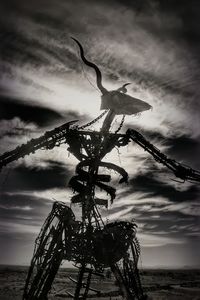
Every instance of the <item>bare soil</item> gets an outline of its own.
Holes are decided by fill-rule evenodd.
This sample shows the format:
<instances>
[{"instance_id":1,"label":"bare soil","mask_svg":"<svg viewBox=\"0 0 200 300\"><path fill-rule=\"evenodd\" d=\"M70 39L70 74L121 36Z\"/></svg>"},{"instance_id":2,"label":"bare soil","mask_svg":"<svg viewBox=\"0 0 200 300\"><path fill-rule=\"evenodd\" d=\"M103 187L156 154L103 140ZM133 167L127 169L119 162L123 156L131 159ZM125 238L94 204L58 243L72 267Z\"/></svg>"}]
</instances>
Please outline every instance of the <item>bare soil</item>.
<instances>
[{"instance_id":1,"label":"bare soil","mask_svg":"<svg viewBox=\"0 0 200 300\"><path fill-rule=\"evenodd\" d=\"M141 277L144 289L150 299L157 300L200 300L200 270L143 270L141 273ZM25 283L28 267L14 267L0 266L0 300L22 300L23 288ZM49 300L53 300L72 299L67 296L67 292L73 293L75 284L68 277L76 279L77 273L77 269L63 269L61 268L56 278L49 297ZM106 277L103 279L98 277L94 277L91 284L92 288L107 292L110 291L117 292L118 289L114 279L111 275L111 279ZM95 296L91 299L110 300L121 300L121 296L115 296L107 298L100 298Z\"/></svg>"}]
</instances>

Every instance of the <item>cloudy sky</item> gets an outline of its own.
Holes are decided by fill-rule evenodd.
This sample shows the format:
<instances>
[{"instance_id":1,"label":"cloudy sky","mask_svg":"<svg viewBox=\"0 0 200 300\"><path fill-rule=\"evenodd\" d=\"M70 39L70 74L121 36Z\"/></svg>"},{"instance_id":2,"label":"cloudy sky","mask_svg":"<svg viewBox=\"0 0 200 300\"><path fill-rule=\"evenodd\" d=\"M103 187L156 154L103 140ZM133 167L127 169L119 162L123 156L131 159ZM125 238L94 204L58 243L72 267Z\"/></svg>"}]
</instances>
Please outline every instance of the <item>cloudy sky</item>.
<instances>
[{"instance_id":1,"label":"cloudy sky","mask_svg":"<svg viewBox=\"0 0 200 300\"><path fill-rule=\"evenodd\" d=\"M103 84L109 90L115 89L127 82L131 82L128 93L149 103L154 109L137 116L127 117L122 132L129 128L136 128L157 147L171 157L200 170L199 152L200 148L200 90L199 31L200 6L199 1L120 0L103 1L59 0L38 0L32 1L20 0L2 0L0 6L1 50L0 63L1 67L0 88L0 153L7 151L65 122L76 119L82 124L100 115L100 93L95 88L95 76L91 70L81 64L77 47L69 36L73 36L82 42L87 57L99 66L103 74ZM113 206L101 213L109 220L135 220L138 225L138 235L142 248L141 267L168 267L200 266L199 256L200 242L199 198L200 188L198 184L187 183L183 184L173 181L174 177L167 169L159 165L144 151L133 143L118 152L116 148L106 160L116 163L127 170L129 174L129 185L120 185ZM32 255L34 241L46 216L50 211L54 200L70 203L72 193L67 184L74 171L74 167L77 161L67 151L67 144L49 151L41 150L4 168L0 174L0 241L1 247L0 264L28 264ZM121 119L120 115L114 122L112 130L116 129ZM93 129L100 127L102 123L98 123Z\"/></svg>"}]
</instances>

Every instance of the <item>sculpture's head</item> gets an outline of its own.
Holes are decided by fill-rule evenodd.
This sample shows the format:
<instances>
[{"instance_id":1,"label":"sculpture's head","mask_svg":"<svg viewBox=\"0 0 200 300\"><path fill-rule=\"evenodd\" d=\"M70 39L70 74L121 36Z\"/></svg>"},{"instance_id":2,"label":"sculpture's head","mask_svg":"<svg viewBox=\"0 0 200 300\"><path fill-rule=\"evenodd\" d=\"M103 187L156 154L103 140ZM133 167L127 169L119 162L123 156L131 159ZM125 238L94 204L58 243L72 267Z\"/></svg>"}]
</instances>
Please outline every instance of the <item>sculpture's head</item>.
<instances>
[{"instance_id":1,"label":"sculpture's head","mask_svg":"<svg viewBox=\"0 0 200 300\"><path fill-rule=\"evenodd\" d=\"M139 113L148 110L153 107L146 102L128 95L126 95L127 90L126 86L130 84L131 83L126 83L121 87L116 90L110 91L109 91L103 86L102 81L102 75L100 70L97 65L89 61L85 58L84 51L82 46L78 40L72 37L73 40L78 44L80 51L80 55L83 62L88 66L94 69L96 73L96 80L97 86L101 92L102 94L101 98L102 100L100 109L105 110L109 110L108 109L112 111L117 115L123 114L124 115L130 115Z\"/></svg>"}]
</instances>

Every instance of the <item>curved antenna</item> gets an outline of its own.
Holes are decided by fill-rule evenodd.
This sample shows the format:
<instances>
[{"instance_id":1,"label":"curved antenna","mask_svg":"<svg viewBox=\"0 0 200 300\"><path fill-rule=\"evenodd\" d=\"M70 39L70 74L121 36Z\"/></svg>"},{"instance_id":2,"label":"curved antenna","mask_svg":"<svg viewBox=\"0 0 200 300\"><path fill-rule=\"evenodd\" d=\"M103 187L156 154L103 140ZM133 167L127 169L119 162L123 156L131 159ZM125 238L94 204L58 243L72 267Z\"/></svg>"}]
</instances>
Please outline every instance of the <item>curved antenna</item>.
<instances>
[{"instance_id":1,"label":"curved antenna","mask_svg":"<svg viewBox=\"0 0 200 300\"><path fill-rule=\"evenodd\" d=\"M125 84L121 87L118 89L117 90L117 91L125 93L127 92L126 86L131 84L132 83L127 83Z\"/></svg>"},{"instance_id":2,"label":"curved antenna","mask_svg":"<svg viewBox=\"0 0 200 300\"><path fill-rule=\"evenodd\" d=\"M96 74L96 78L97 86L102 93L103 95L108 92L103 86L102 83L102 76L101 72L97 66L93 63L87 60L84 55L84 51L82 46L78 40L72 37L70 38L72 39L78 44L80 51L80 55L82 60L87 66L91 67L95 70Z\"/></svg>"}]
</instances>

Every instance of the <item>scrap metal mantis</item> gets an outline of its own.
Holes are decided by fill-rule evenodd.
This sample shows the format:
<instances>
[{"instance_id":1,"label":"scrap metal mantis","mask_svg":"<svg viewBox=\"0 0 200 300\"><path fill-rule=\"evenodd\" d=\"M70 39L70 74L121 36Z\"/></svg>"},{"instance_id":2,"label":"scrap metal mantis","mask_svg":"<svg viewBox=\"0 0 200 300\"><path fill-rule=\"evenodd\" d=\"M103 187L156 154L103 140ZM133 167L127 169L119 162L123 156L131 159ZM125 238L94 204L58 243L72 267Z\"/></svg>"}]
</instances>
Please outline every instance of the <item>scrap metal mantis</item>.
<instances>
[{"instance_id":1,"label":"scrap metal mantis","mask_svg":"<svg viewBox=\"0 0 200 300\"><path fill-rule=\"evenodd\" d=\"M63 260L72 261L79 270L77 280L70 278L75 284L75 292L66 291L66 298L70 297L76 300L91 297L95 298L116 295L116 291L112 292L104 292L91 287L91 279L93 275L101 277L105 268L110 268L115 278L119 288L119 293L124 299L131 300L136 299L140 300L148 298L143 291L137 266L138 259L140 254L140 247L136 235L136 223L120 221L104 223L98 207L108 206L108 199L96 197L96 192L99 188L108 194L112 203L115 198L115 188L108 184L111 180L111 176L101 171L106 168L119 173L121 177L119 184L128 181L128 174L123 168L109 162L103 161L104 157L115 147L124 147L132 140L152 155L155 160L170 169L178 178L200 182L200 173L167 157L148 141L140 133L133 129L128 129L126 133L111 132L111 124L117 114L134 114L152 108L149 104L126 94L126 84L114 91L107 91L102 84L102 74L96 65L85 58L83 46L74 38L79 47L81 56L84 63L95 70L97 78L97 86L102 94L102 102L101 107L104 111L98 118L83 126L75 126L76 121L72 121L45 133L44 135L18 147L14 151L7 152L0 156L0 168L39 149L52 149L62 143L69 144L68 151L74 155L79 161L76 167L76 175L70 179L69 185L76 194L71 198L71 204L78 204L81 208L81 221L77 221L72 209L64 203L55 202L51 212L47 218L36 240L34 252L24 288L23 300L43 300L47 298L60 265ZM102 127L99 131L85 130L94 123L105 115Z\"/></svg>"}]
</instances>

